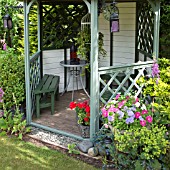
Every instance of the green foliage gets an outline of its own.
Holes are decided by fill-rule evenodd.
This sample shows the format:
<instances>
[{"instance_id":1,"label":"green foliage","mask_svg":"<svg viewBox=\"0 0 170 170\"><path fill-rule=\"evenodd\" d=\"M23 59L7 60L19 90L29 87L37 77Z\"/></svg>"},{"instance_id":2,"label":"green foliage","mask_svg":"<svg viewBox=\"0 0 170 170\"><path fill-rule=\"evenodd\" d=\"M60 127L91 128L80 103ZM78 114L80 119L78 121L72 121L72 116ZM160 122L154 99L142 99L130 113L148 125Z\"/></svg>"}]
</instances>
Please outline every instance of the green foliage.
<instances>
[{"instance_id":1,"label":"green foliage","mask_svg":"<svg viewBox=\"0 0 170 170\"><path fill-rule=\"evenodd\" d=\"M168 0L162 0L161 5L161 12L160 29L160 56L162 57L169 58L170 60L170 47L169 49L170 43L170 21L169 23L170 17L170 1Z\"/></svg>"},{"instance_id":2,"label":"green foliage","mask_svg":"<svg viewBox=\"0 0 170 170\"><path fill-rule=\"evenodd\" d=\"M169 96L170 90L170 60L168 59L163 58L158 60L159 67L160 71L160 78L157 84L155 78L151 78L148 80L143 77L140 79L138 83L144 85L143 92L144 95L147 96L151 96L153 101L154 101L152 104L154 108L155 112L154 115L156 118L157 123L162 124L166 124L170 123L170 94Z\"/></svg>"},{"instance_id":3,"label":"green foliage","mask_svg":"<svg viewBox=\"0 0 170 170\"><path fill-rule=\"evenodd\" d=\"M166 154L168 148L170 143L169 142L165 137L166 131L167 131L165 127L163 126L159 127L158 125L152 125L149 129L145 127L141 128L142 129L131 130L127 130L123 132L118 130L115 131L114 136L114 144L110 148L111 155L113 159L113 162L115 162L115 166L120 169L123 168L140 170L144 169L145 170L149 168L153 169L158 168L156 169L161 169L161 164L159 160L161 156Z\"/></svg>"},{"instance_id":4,"label":"green foliage","mask_svg":"<svg viewBox=\"0 0 170 170\"><path fill-rule=\"evenodd\" d=\"M16 53L14 49L9 49L6 51L0 50L0 86L4 91L5 92L4 97L5 106L9 109L10 108L14 105L12 93L14 93L14 94L17 99L17 104L22 103L25 99L25 79L24 60L23 56L20 55ZM2 108L2 105L1 106Z\"/></svg>"},{"instance_id":5,"label":"green foliage","mask_svg":"<svg viewBox=\"0 0 170 170\"><path fill-rule=\"evenodd\" d=\"M80 151L76 149L76 144L72 143L73 144L68 144L68 147L69 153L78 154L80 154Z\"/></svg>"},{"instance_id":6,"label":"green foliage","mask_svg":"<svg viewBox=\"0 0 170 170\"><path fill-rule=\"evenodd\" d=\"M78 51L77 53L81 55L82 58L88 59L88 55L90 54L90 50L91 38L90 30L86 29L85 30L81 30L78 34L77 38L76 39L76 44L78 47ZM99 48L99 53L104 57L106 57L107 53L105 49L103 48L104 44L103 40L104 36L100 31L99 33L99 38L98 42Z\"/></svg>"},{"instance_id":7,"label":"green foliage","mask_svg":"<svg viewBox=\"0 0 170 170\"><path fill-rule=\"evenodd\" d=\"M11 134L15 134L13 135L18 136L18 138L22 140L24 134L27 134L25 133L30 132L30 128L25 126L27 125L26 120L23 119L24 113L21 113L19 109L19 105L18 107L16 99L13 93L13 97L15 105L15 110L13 112L10 110L6 110L5 106L3 107L4 113L3 117L0 118L0 133L1 135L8 134L8 135Z\"/></svg>"}]
</instances>

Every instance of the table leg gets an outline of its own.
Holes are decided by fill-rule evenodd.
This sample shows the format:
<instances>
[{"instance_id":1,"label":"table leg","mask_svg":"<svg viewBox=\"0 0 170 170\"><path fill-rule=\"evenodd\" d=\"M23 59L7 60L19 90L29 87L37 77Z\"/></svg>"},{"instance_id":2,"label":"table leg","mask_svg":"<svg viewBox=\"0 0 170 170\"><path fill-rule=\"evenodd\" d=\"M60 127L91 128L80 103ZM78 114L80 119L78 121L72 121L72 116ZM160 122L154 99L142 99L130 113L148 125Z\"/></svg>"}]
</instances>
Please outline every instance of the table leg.
<instances>
[{"instance_id":1,"label":"table leg","mask_svg":"<svg viewBox=\"0 0 170 170\"><path fill-rule=\"evenodd\" d=\"M71 74L71 70L69 70L69 77L67 85L64 90L60 96L62 96L66 91L69 85L70 81Z\"/></svg>"},{"instance_id":2,"label":"table leg","mask_svg":"<svg viewBox=\"0 0 170 170\"><path fill-rule=\"evenodd\" d=\"M72 101L74 101L74 78L75 76L74 71L75 71L73 66L72 74L73 78L72 77L73 81L73 85L72 96Z\"/></svg>"},{"instance_id":3,"label":"table leg","mask_svg":"<svg viewBox=\"0 0 170 170\"><path fill-rule=\"evenodd\" d=\"M80 81L83 89L87 96L90 98L90 97L83 84L82 78L81 74L82 76L82 67L80 67Z\"/></svg>"}]
</instances>

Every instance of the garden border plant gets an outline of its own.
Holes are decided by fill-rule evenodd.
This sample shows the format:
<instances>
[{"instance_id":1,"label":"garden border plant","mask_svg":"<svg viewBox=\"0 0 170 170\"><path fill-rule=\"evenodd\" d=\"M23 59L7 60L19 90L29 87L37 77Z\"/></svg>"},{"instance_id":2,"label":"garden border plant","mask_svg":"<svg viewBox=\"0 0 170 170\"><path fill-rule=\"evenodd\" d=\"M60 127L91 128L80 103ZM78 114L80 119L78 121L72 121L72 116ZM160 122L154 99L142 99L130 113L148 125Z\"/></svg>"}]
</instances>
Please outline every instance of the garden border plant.
<instances>
[{"instance_id":1,"label":"garden border plant","mask_svg":"<svg viewBox=\"0 0 170 170\"><path fill-rule=\"evenodd\" d=\"M5 51L4 50L0 50L0 87L3 88L4 92L5 92L4 97L3 96L5 106L7 110L11 109L15 104L13 100L13 96L12 93L14 93L14 94L17 99L17 104L22 104L25 100L25 70L24 57L21 55L17 54L15 50L11 48L7 48L9 49ZM0 108L2 108L2 104L0 104Z\"/></svg>"}]
</instances>

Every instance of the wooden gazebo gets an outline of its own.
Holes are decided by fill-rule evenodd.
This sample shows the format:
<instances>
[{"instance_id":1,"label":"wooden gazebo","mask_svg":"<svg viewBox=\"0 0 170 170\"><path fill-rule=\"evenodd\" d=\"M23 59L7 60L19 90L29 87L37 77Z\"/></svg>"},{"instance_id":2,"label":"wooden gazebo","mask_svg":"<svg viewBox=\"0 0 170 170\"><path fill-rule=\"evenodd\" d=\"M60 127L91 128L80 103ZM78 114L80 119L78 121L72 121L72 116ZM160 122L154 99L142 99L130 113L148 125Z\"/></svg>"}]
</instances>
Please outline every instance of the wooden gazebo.
<instances>
[{"instance_id":1,"label":"wooden gazebo","mask_svg":"<svg viewBox=\"0 0 170 170\"><path fill-rule=\"evenodd\" d=\"M119 4L124 3L123 12L129 7L128 4L133 3L134 15L133 20L135 24L133 31L132 41L134 42L134 58L129 64L126 60L124 64L119 65L114 64L113 55L114 53L114 59L116 59L116 54L117 44L114 45L114 37L119 39L120 37L115 34L117 33L110 33L108 26L108 36L110 57L109 58L108 64L103 67L99 66L98 41L98 34L101 21L99 24L98 7L98 0L89 0L90 15L91 25L91 40L90 63L90 105L91 107L90 140L99 129L99 102L106 103L119 92L127 93L133 89L136 91L136 95L140 95L141 89L136 82L140 77L144 75L146 71L149 71L153 63L152 56L158 58L159 52L159 35L160 13L160 0L115 0ZM54 129L32 122L32 115L34 111L35 99L33 91L39 82L43 74L43 65L44 67L43 58L43 33L42 33L44 17L43 10L47 4L53 6L66 3L72 5L76 4L85 5L84 1L82 0L24 0L24 8L25 50L25 66L26 88L26 107L27 121L28 125L34 126L57 133L80 139L82 139L81 137L56 129ZM38 51L30 57L29 25L29 14L30 10L33 5L37 5L38 35ZM131 17L128 21L128 14L124 20L120 18L120 22L130 22L126 25L131 25ZM103 97L106 92L110 94L108 99ZM124 31L121 36L126 37L129 35ZM107 81L103 80L103 75L107 75ZM130 53L124 52L125 56L131 55ZM105 1L109 5L113 1ZM129 58L122 56L121 60ZM131 43L131 40L128 40L127 44ZM122 78L117 76L123 74ZM111 88L116 84L116 88ZM124 38L123 41L118 44L123 44ZM124 46L121 50L126 48ZM120 58L119 54L117 58ZM120 32L121 34L121 27Z\"/></svg>"}]
</instances>

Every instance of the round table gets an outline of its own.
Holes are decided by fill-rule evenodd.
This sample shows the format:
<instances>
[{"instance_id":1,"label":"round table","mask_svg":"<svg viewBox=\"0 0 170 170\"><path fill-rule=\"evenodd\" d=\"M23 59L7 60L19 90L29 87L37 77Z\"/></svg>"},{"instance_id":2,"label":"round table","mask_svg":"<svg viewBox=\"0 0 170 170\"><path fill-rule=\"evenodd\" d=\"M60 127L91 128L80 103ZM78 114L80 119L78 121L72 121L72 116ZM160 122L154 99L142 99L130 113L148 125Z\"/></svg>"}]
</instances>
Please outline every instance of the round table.
<instances>
[{"instance_id":1,"label":"round table","mask_svg":"<svg viewBox=\"0 0 170 170\"><path fill-rule=\"evenodd\" d=\"M78 77L80 78L80 82L83 89L87 96L90 98L90 97L84 86L82 79L82 71L83 67L87 66L90 64L88 63L84 60L80 60L79 62L72 62L69 60L65 60L67 61L61 61L60 64L62 66L69 69L69 76L67 84L64 90L61 95L63 95L67 89L69 85L71 77L72 77L73 81L72 99L73 102L74 98L74 77L76 78L77 90L78 88Z\"/></svg>"}]
</instances>

